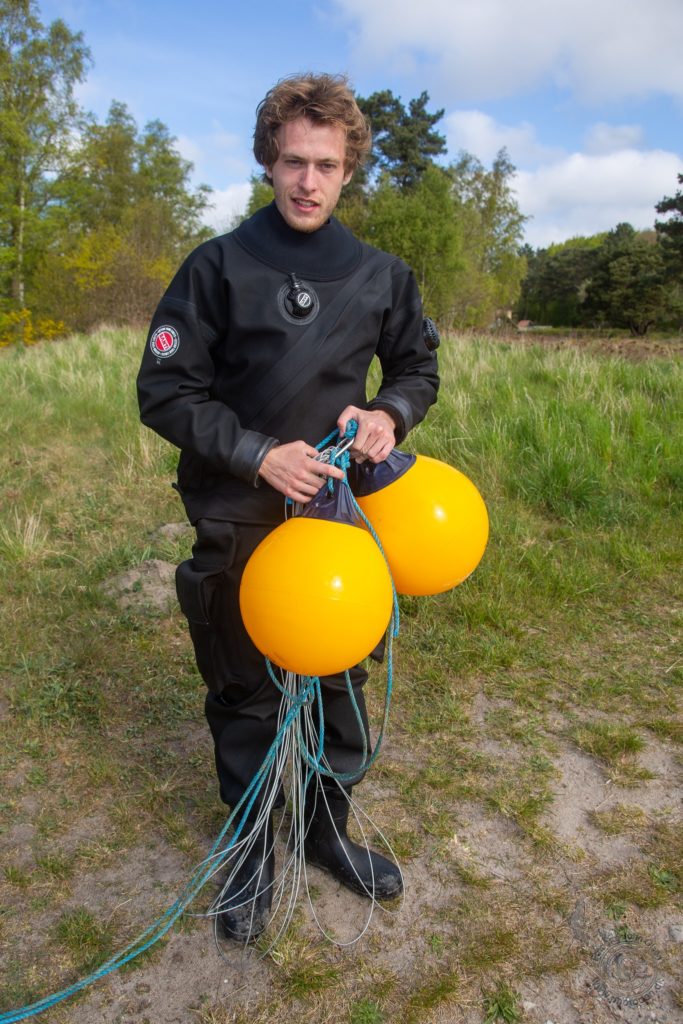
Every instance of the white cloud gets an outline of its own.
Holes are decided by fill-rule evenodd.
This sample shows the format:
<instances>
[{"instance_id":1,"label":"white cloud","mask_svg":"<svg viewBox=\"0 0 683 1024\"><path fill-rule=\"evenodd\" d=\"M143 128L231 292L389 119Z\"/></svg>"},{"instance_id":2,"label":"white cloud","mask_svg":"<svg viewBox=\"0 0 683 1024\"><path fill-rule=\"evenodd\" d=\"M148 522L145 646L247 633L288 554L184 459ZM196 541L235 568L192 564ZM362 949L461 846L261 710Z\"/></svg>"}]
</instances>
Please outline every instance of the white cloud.
<instances>
[{"instance_id":1,"label":"white cloud","mask_svg":"<svg viewBox=\"0 0 683 1024\"><path fill-rule=\"evenodd\" d=\"M638 125L611 125L604 122L593 124L587 133L584 141L585 149L591 154L607 154L625 149L637 148L641 144L643 137L642 127Z\"/></svg>"},{"instance_id":2,"label":"white cloud","mask_svg":"<svg viewBox=\"0 0 683 1024\"><path fill-rule=\"evenodd\" d=\"M491 163L500 149L505 147L513 163L517 166L525 166L560 156L559 151L543 145L538 141L535 127L527 121L515 126L502 125L486 114L477 110L460 110L447 115L444 124L449 153L453 155L460 150L464 150L472 154L484 163Z\"/></svg>"},{"instance_id":3,"label":"white cloud","mask_svg":"<svg viewBox=\"0 0 683 1024\"><path fill-rule=\"evenodd\" d=\"M204 222L217 232L224 232L231 229L232 221L235 216L244 214L251 194L251 185L246 182L239 184L233 184L222 190L214 190L211 197L212 207L204 212Z\"/></svg>"},{"instance_id":4,"label":"white cloud","mask_svg":"<svg viewBox=\"0 0 683 1024\"><path fill-rule=\"evenodd\" d=\"M614 227L621 222L628 222L638 229L652 227L655 217L654 205L665 195L672 193L681 164L679 155L661 150L645 151L626 150L600 155L574 153L561 160L540 166L535 170L518 172L514 185L521 211L533 218L526 225L526 240L537 248L578 235L591 235Z\"/></svg>"},{"instance_id":5,"label":"white cloud","mask_svg":"<svg viewBox=\"0 0 683 1024\"><path fill-rule=\"evenodd\" d=\"M421 79L433 88L437 82L456 90L460 101L507 96L547 81L572 90L584 99L595 101L662 93L683 98L683 63L680 54L683 31L683 3L679 0L478 0L424 0L419 5L412 0L333 0L351 27L351 43L355 59L362 67L384 67L405 73L419 69Z\"/></svg>"},{"instance_id":6,"label":"white cloud","mask_svg":"<svg viewBox=\"0 0 683 1024\"><path fill-rule=\"evenodd\" d=\"M655 218L654 203L673 190L682 161L677 154L660 150L638 150L643 134L639 125L612 125L602 122L594 124L585 135L585 152L571 153L544 145L531 124L505 125L479 110L459 110L446 116L445 129L451 157L460 147L473 154L486 165L490 165L501 147L505 146L518 171L513 183L521 212L530 217L525 230L526 240L534 246L543 246L577 235L589 235L612 228L625 220L637 228L651 227Z\"/></svg>"}]
</instances>

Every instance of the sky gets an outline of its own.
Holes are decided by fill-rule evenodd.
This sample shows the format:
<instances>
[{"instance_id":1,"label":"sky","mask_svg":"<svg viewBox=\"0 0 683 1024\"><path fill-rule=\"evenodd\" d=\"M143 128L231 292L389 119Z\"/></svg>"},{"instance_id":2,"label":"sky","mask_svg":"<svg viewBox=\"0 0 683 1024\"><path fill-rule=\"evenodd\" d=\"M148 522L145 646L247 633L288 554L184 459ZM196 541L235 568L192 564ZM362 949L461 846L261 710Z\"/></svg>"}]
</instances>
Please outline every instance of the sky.
<instances>
[{"instance_id":1,"label":"sky","mask_svg":"<svg viewBox=\"0 0 683 1024\"><path fill-rule=\"evenodd\" d=\"M77 93L80 104L103 121L113 99L125 103L140 127L153 118L163 121L177 140L179 152L194 163L193 182L212 186L214 206L206 220L219 232L246 206L250 175L258 170L251 152L255 108L267 90L281 77L300 71L344 72L360 96L388 88L405 103L427 90L430 111L445 109L437 128L447 139L446 163L466 149L488 167L503 145L517 170L513 185L525 222L525 240L535 248L609 229L626 220L639 229L653 227L655 202L678 191L677 174L683 171L683 0L312 0L300 0L294 7L271 0L37 0L42 22L62 18L73 31L82 31L94 63Z\"/></svg>"}]
</instances>

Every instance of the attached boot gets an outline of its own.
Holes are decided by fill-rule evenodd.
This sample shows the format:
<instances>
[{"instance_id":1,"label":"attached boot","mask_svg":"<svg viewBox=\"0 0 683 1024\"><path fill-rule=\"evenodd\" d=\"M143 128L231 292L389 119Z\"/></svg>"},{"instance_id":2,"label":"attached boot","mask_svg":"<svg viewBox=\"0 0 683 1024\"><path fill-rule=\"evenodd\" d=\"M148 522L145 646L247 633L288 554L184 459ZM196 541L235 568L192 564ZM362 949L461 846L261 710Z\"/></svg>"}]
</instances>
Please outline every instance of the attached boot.
<instances>
[{"instance_id":1,"label":"attached boot","mask_svg":"<svg viewBox=\"0 0 683 1024\"><path fill-rule=\"evenodd\" d=\"M217 915L222 931L227 938L243 943L255 940L264 930L269 922L272 903L274 878L273 819L269 817L267 825L253 842L237 872L225 892L221 896L221 907ZM246 831L253 826L248 820L245 824Z\"/></svg>"},{"instance_id":2,"label":"attached boot","mask_svg":"<svg viewBox=\"0 0 683 1024\"><path fill-rule=\"evenodd\" d=\"M324 792L313 789L307 794L306 807L307 832L304 844L305 855L308 862L328 870L338 881L359 894L379 900L387 900L399 896L403 890L402 876L397 866L382 855L352 841L347 834L347 828L350 806L345 792L339 789Z\"/></svg>"}]
</instances>

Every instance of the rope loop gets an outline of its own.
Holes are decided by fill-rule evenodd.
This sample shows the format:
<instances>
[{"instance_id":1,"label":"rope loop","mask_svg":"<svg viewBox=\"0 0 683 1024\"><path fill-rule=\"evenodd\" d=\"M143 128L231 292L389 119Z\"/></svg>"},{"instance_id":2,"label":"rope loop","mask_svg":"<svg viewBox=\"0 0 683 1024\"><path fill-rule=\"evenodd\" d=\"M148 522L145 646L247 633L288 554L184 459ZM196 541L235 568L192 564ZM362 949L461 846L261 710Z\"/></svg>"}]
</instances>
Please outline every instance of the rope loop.
<instances>
[{"instance_id":1,"label":"rope loop","mask_svg":"<svg viewBox=\"0 0 683 1024\"><path fill-rule=\"evenodd\" d=\"M386 656L387 676L383 718L374 749L370 750L361 712L352 686L349 671L345 673L347 693L361 732L363 748L361 762L352 773L333 772L324 754L325 733L321 682L319 678L275 671L269 660L265 659L268 676L283 696L277 732L262 764L228 817L205 858L196 866L193 874L171 906L122 950L109 958L97 969L75 983L53 994L16 1009L0 1013L0 1024L15 1024L51 1008L132 961L164 937L180 917L189 910L201 891L225 864L230 864L237 851L252 841L249 829L255 808L268 799L272 805L288 758L293 755L291 736L299 736L293 746L306 770L301 775L305 792L315 775L334 780L342 787L366 771L378 757L388 722L393 676L393 640L398 634L398 598L392 581L394 608L387 634ZM349 450L358 428L356 420L349 420L342 437L336 429L317 446L320 460L338 466L344 473L343 485L347 486L354 506L386 559L377 535L352 494L347 477L350 460ZM309 722L310 729L301 723ZM328 486L334 487L330 477Z\"/></svg>"}]
</instances>

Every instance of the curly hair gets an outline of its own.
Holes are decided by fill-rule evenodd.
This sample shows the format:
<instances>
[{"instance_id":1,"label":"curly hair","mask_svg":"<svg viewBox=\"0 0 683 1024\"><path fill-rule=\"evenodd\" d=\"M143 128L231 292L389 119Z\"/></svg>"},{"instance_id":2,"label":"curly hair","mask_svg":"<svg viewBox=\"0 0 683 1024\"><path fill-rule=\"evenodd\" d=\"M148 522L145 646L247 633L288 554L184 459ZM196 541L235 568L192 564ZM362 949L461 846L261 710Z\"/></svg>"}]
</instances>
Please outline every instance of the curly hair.
<instances>
[{"instance_id":1,"label":"curly hair","mask_svg":"<svg viewBox=\"0 0 683 1024\"><path fill-rule=\"evenodd\" d=\"M279 154L277 131L281 125L303 116L315 122L340 126L345 131L346 141L345 173L352 173L366 159L371 147L371 134L370 129L357 104L346 75L315 74L310 72L286 77L271 88L258 106L253 149L257 161L264 167L272 167Z\"/></svg>"}]
</instances>

